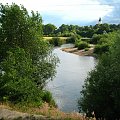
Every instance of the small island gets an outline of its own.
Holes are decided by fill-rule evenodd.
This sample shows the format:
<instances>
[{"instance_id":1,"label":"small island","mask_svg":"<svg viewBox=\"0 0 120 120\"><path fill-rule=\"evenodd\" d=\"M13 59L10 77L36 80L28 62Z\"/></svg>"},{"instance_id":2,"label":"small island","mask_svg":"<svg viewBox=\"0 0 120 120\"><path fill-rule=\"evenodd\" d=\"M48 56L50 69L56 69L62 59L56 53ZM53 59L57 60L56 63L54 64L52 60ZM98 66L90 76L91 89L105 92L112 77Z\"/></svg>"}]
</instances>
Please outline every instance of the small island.
<instances>
[{"instance_id":1,"label":"small island","mask_svg":"<svg viewBox=\"0 0 120 120\"><path fill-rule=\"evenodd\" d=\"M61 48L61 50L66 52L75 54L81 56L93 56L94 52L94 45L90 45L92 46L86 50L87 49L77 50L79 49L74 47L68 48Z\"/></svg>"}]
</instances>

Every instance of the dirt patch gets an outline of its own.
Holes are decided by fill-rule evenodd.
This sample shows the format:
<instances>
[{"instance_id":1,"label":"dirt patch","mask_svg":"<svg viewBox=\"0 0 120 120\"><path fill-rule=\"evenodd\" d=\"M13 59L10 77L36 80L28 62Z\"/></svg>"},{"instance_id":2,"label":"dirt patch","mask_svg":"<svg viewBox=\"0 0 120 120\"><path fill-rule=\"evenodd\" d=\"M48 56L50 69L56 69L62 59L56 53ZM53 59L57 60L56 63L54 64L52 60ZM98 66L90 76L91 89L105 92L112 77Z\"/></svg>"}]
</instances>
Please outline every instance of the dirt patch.
<instances>
[{"instance_id":1,"label":"dirt patch","mask_svg":"<svg viewBox=\"0 0 120 120\"><path fill-rule=\"evenodd\" d=\"M83 50L79 50L76 52L72 52L75 54L82 56L93 56L94 48L89 48L89 50L87 51Z\"/></svg>"},{"instance_id":2,"label":"dirt patch","mask_svg":"<svg viewBox=\"0 0 120 120\"><path fill-rule=\"evenodd\" d=\"M94 46L93 46L87 50L83 49L84 50L79 50L76 48L62 48L61 50L66 52L75 54L81 56L93 56L94 48Z\"/></svg>"},{"instance_id":3,"label":"dirt patch","mask_svg":"<svg viewBox=\"0 0 120 120\"><path fill-rule=\"evenodd\" d=\"M61 50L66 52L73 53L78 51L78 49L76 48L62 48Z\"/></svg>"}]
</instances>

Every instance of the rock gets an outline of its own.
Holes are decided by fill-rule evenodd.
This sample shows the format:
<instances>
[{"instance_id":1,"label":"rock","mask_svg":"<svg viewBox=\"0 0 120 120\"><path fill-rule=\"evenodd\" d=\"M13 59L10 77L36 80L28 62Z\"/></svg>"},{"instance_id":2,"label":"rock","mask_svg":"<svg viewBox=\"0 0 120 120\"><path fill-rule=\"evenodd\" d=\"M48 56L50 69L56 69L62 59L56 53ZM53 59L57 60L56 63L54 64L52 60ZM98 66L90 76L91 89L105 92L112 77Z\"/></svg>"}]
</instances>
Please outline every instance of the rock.
<instances>
[{"instance_id":1,"label":"rock","mask_svg":"<svg viewBox=\"0 0 120 120\"><path fill-rule=\"evenodd\" d=\"M33 115L26 113L19 112L10 110L9 109L1 108L0 109L0 120L55 120L50 118L49 118L42 115Z\"/></svg>"}]
</instances>

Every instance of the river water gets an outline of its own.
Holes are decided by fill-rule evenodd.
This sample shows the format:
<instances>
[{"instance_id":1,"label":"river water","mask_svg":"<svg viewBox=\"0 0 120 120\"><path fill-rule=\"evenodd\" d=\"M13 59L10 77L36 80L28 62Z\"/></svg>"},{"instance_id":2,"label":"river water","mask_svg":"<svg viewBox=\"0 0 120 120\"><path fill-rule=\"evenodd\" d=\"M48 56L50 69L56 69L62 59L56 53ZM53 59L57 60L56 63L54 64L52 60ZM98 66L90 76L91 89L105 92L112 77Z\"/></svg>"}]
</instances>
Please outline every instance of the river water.
<instances>
[{"instance_id":1,"label":"river water","mask_svg":"<svg viewBox=\"0 0 120 120\"><path fill-rule=\"evenodd\" d=\"M61 50L59 49L61 48L55 48L54 53L59 57L60 61L59 67L57 67L57 72L56 76L53 81L50 81L47 86L47 87L52 94L56 103L57 103L59 109L65 112L79 111L78 110L77 103L78 99L80 96L80 92L82 89L82 85L84 84L84 80L85 80L89 72L90 71L95 67L96 61L94 57L86 56L79 56L71 53L67 53ZM62 47L64 47L63 45Z\"/></svg>"}]
</instances>

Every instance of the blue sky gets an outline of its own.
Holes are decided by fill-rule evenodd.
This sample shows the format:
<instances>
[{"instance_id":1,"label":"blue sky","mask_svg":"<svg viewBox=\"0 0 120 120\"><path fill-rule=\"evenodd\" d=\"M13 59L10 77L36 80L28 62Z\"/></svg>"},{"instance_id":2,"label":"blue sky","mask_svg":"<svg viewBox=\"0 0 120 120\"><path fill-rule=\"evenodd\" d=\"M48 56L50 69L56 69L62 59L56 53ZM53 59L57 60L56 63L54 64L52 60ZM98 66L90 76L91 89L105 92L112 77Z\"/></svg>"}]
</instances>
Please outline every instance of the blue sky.
<instances>
[{"instance_id":1,"label":"blue sky","mask_svg":"<svg viewBox=\"0 0 120 120\"><path fill-rule=\"evenodd\" d=\"M59 26L62 24L72 24L83 25L96 24L100 16L102 18L103 22L114 23L120 23L120 0L0 0L0 3L4 3L3 4L7 3L11 4L13 2L19 5L21 4L25 6L23 7L26 7L28 11L35 10L33 11L38 11L41 15L43 19L43 23L45 24L50 23L57 25L55 26Z\"/></svg>"}]
</instances>

